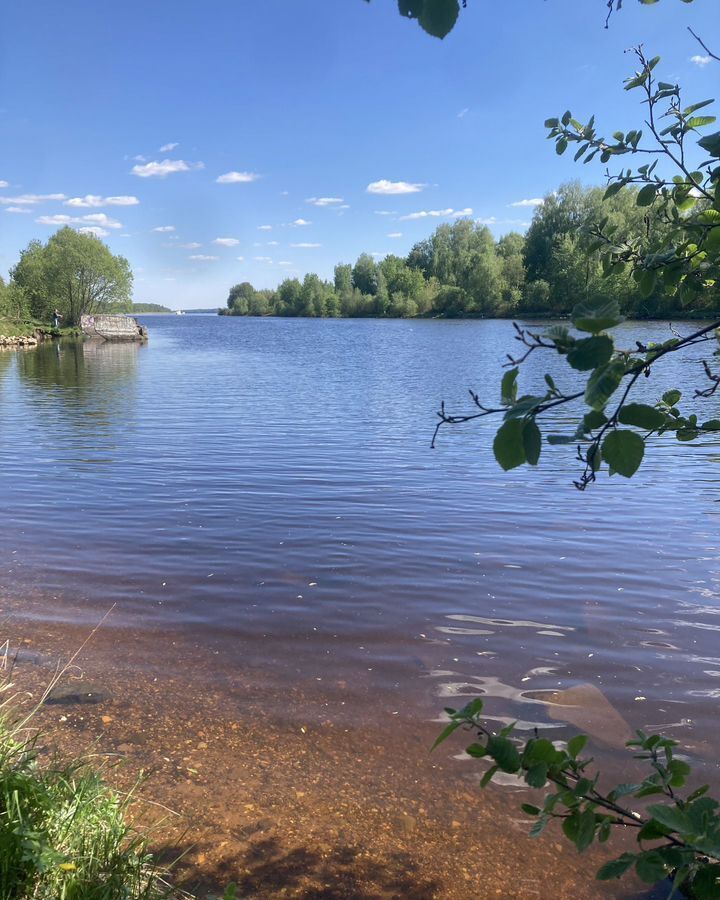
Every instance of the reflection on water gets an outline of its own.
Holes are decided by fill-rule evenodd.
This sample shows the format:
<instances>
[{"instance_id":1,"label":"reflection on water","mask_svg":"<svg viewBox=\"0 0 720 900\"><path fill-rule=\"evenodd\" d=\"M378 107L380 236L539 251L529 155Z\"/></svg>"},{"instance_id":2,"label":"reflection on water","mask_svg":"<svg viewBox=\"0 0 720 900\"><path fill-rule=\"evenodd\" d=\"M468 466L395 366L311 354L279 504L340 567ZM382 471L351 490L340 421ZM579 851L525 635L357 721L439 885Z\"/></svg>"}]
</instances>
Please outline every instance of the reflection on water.
<instances>
[{"instance_id":1,"label":"reflection on water","mask_svg":"<svg viewBox=\"0 0 720 900\"><path fill-rule=\"evenodd\" d=\"M51 621L89 622L115 601L114 623L133 628L140 642L160 628L173 629L173 648L151 637L144 664L167 674L181 668L187 651L211 674L253 673L265 683L304 685L305 706L284 711L290 721L319 716L384 721L401 707L432 721L446 698L485 694L489 716L547 730L559 741L580 726L602 737L604 721L616 747L629 723L646 729L673 722L677 738L701 746L712 737L719 692L717 655L719 559L716 538L720 478L717 440L680 450L668 440L654 448L631 484L615 477L582 496L571 487L572 453L548 446L539 469L503 474L491 460L492 423L445 433L434 453L427 446L439 399L461 407L467 386L495 391L501 361L513 338L506 322L372 322L169 317L150 321L151 344L55 344L15 357L1 384L3 518L0 522L0 588L31 616ZM668 360L671 374L689 393L702 374L697 360ZM534 354L522 376L524 391L555 364ZM661 340L667 328L660 323L642 326L643 336ZM703 406L705 418L717 416L718 397ZM632 345L638 329L626 324L622 337Z\"/></svg>"}]
</instances>

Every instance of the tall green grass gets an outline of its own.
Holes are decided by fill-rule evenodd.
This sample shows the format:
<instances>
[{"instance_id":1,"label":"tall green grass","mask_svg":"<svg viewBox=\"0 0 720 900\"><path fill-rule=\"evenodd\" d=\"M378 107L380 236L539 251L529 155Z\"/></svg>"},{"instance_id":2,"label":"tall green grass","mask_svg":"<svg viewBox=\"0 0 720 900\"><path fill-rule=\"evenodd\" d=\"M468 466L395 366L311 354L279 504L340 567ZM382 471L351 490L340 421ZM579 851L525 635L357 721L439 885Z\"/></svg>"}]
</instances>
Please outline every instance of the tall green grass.
<instances>
[{"instance_id":1,"label":"tall green grass","mask_svg":"<svg viewBox=\"0 0 720 900\"><path fill-rule=\"evenodd\" d=\"M0 714L0 900L156 900L168 896L148 849L146 838L129 825L128 814L133 795L122 796L109 787L97 771L84 762L39 762L36 739L24 738L26 724L13 721L6 702Z\"/></svg>"}]
</instances>

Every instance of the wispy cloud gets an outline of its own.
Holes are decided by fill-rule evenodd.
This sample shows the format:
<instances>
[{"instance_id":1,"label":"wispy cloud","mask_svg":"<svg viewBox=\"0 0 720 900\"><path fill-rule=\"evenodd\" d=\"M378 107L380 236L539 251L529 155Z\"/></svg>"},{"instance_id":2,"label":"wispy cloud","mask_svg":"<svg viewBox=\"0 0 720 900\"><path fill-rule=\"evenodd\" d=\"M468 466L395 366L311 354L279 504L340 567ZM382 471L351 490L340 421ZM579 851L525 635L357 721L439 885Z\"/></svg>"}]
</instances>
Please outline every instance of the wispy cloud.
<instances>
[{"instance_id":1,"label":"wispy cloud","mask_svg":"<svg viewBox=\"0 0 720 900\"><path fill-rule=\"evenodd\" d=\"M251 172L230 171L219 176L216 180L217 183L222 184L249 183L256 181L261 177L259 174Z\"/></svg>"},{"instance_id":2,"label":"wispy cloud","mask_svg":"<svg viewBox=\"0 0 720 900\"><path fill-rule=\"evenodd\" d=\"M375 211L375 214L381 216L392 216L397 214L397 211L379 210L379 211Z\"/></svg>"},{"instance_id":3,"label":"wispy cloud","mask_svg":"<svg viewBox=\"0 0 720 900\"><path fill-rule=\"evenodd\" d=\"M176 231L175 226L169 225L165 225L163 226L159 226L152 229L153 232L162 233L168 233Z\"/></svg>"},{"instance_id":4,"label":"wispy cloud","mask_svg":"<svg viewBox=\"0 0 720 900\"><path fill-rule=\"evenodd\" d=\"M271 240L273 241L268 241L267 244L269 246L277 246L279 245L279 241L275 240Z\"/></svg>"},{"instance_id":5,"label":"wispy cloud","mask_svg":"<svg viewBox=\"0 0 720 900\"><path fill-rule=\"evenodd\" d=\"M290 266L294 264L290 261L284 260L280 260L277 264L281 266Z\"/></svg>"},{"instance_id":6,"label":"wispy cloud","mask_svg":"<svg viewBox=\"0 0 720 900\"><path fill-rule=\"evenodd\" d=\"M191 242L178 245L180 248L185 249L192 250L200 248L203 244L196 242Z\"/></svg>"},{"instance_id":7,"label":"wispy cloud","mask_svg":"<svg viewBox=\"0 0 720 900\"><path fill-rule=\"evenodd\" d=\"M189 260L200 261L217 261L220 257L213 255L199 254L189 255Z\"/></svg>"},{"instance_id":8,"label":"wispy cloud","mask_svg":"<svg viewBox=\"0 0 720 900\"><path fill-rule=\"evenodd\" d=\"M80 233L87 234L91 234L98 238L107 237L110 233L105 229L98 226L85 226L77 229Z\"/></svg>"},{"instance_id":9,"label":"wispy cloud","mask_svg":"<svg viewBox=\"0 0 720 900\"><path fill-rule=\"evenodd\" d=\"M267 256L256 256L252 258L256 261L268 263L272 263L272 258Z\"/></svg>"},{"instance_id":10,"label":"wispy cloud","mask_svg":"<svg viewBox=\"0 0 720 900\"><path fill-rule=\"evenodd\" d=\"M272 229L272 225L267 224L263 224L263 225L258 226L258 230L265 231L273 230Z\"/></svg>"},{"instance_id":11,"label":"wispy cloud","mask_svg":"<svg viewBox=\"0 0 720 900\"><path fill-rule=\"evenodd\" d=\"M397 238L401 238L403 236L402 232L392 232L387 235L387 237L395 239Z\"/></svg>"},{"instance_id":12,"label":"wispy cloud","mask_svg":"<svg viewBox=\"0 0 720 900\"><path fill-rule=\"evenodd\" d=\"M467 107L462 109L457 113L457 117L461 119L465 117L471 109L467 108Z\"/></svg>"},{"instance_id":13,"label":"wispy cloud","mask_svg":"<svg viewBox=\"0 0 720 900\"><path fill-rule=\"evenodd\" d=\"M366 191L371 194L392 195L412 194L421 191L425 186L424 184L401 181L394 182L386 179L382 179L368 184Z\"/></svg>"},{"instance_id":14,"label":"wispy cloud","mask_svg":"<svg viewBox=\"0 0 720 900\"><path fill-rule=\"evenodd\" d=\"M708 55L707 56L701 55L693 55L690 59L691 62L697 65L702 68L709 64L712 60L712 57Z\"/></svg>"},{"instance_id":15,"label":"wispy cloud","mask_svg":"<svg viewBox=\"0 0 720 900\"><path fill-rule=\"evenodd\" d=\"M326 207L344 203L344 198L328 197L313 197L306 199L306 203L319 207Z\"/></svg>"},{"instance_id":16,"label":"wispy cloud","mask_svg":"<svg viewBox=\"0 0 720 900\"><path fill-rule=\"evenodd\" d=\"M40 204L45 202L56 201L65 201L66 195L59 193L53 194L25 194L12 197L0 196L0 204L5 205L23 206Z\"/></svg>"},{"instance_id":17,"label":"wispy cloud","mask_svg":"<svg viewBox=\"0 0 720 900\"><path fill-rule=\"evenodd\" d=\"M104 212L77 217L61 214L41 216L35 220L38 224L54 226L79 225L81 226L86 225L96 226L102 228L119 229L123 227L120 222L107 216Z\"/></svg>"},{"instance_id":18,"label":"wispy cloud","mask_svg":"<svg viewBox=\"0 0 720 900\"><path fill-rule=\"evenodd\" d=\"M75 208L97 208L107 206L121 206L125 207L137 205L141 202L134 196L117 196L103 197L99 195L88 195L81 197L75 197L67 199L64 203L64 205Z\"/></svg>"},{"instance_id":19,"label":"wispy cloud","mask_svg":"<svg viewBox=\"0 0 720 900\"><path fill-rule=\"evenodd\" d=\"M298 218L292 222L292 226L299 227L308 226L312 224L311 222L302 218Z\"/></svg>"},{"instance_id":20,"label":"wispy cloud","mask_svg":"<svg viewBox=\"0 0 720 900\"><path fill-rule=\"evenodd\" d=\"M218 237L212 241L212 243L220 246L229 247L237 246L240 242L238 239L234 238L225 237L225 238Z\"/></svg>"},{"instance_id":21,"label":"wispy cloud","mask_svg":"<svg viewBox=\"0 0 720 900\"><path fill-rule=\"evenodd\" d=\"M13 214L28 214L32 212L32 209L27 207L9 206L5 208L5 212Z\"/></svg>"},{"instance_id":22,"label":"wispy cloud","mask_svg":"<svg viewBox=\"0 0 720 900\"><path fill-rule=\"evenodd\" d=\"M241 262L243 262L245 258L243 256L239 256L235 258Z\"/></svg>"},{"instance_id":23,"label":"wispy cloud","mask_svg":"<svg viewBox=\"0 0 720 900\"><path fill-rule=\"evenodd\" d=\"M200 162L193 163L189 163L184 160L174 160L166 159L161 161L151 161L144 164L135 165L131 170L131 174L144 178L153 177L158 177L163 178L171 174L190 171L204 168L204 163Z\"/></svg>"},{"instance_id":24,"label":"wispy cloud","mask_svg":"<svg viewBox=\"0 0 720 900\"><path fill-rule=\"evenodd\" d=\"M289 245L293 248L309 249L310 248L317 248L321 247L321 243L307 242L301 242L297 243L292 243Z\"/></svg>"},{"instance_id":25,"label":"wispy cloud","mask_svg":"<svg viewBox=\"0 0 720 900\"><path fill-rule=\"evenodd\" d=\"M3 189L9 187L9 183L8 182L4 180L0 180L0 189Z\"/></svg>"},{"instance_id":26,"label":"wispy cloud","mask_svg":"<svg viewBox=\"0 0 720 900\"><path fill-rule=\"evenodd\" d=\"M171 143L167 143L163 145L159 148L158 152L163 153L168 153L174 151L179 145L178 141Z\"/></svg>"},{"instance_id":27,"label":"wispy cloud","mask_svg":"<svg viewBox=\"0 0 720 900\"><path fill-rule=\"evenodd\" d=\"M528 207L536 207L541 205L545 202L543 198L532 198L528 199L524 199L510 203L509 206L517 208Z\"/></svg>"},{"instance_id":28,"label":"wispy cloud","mask_svg":"<svg viewBox=\"0 0 720 900\"><path fill-rule=\"evenodd\" d=\"M450 208L439 210L423 210L411 213L400 217L399 221L406 221L419 220L427 218L457 218L467 216L471 216L473 212L472 208L466 208L462 210L455 210Z\"/></svg>"}]
</instances>

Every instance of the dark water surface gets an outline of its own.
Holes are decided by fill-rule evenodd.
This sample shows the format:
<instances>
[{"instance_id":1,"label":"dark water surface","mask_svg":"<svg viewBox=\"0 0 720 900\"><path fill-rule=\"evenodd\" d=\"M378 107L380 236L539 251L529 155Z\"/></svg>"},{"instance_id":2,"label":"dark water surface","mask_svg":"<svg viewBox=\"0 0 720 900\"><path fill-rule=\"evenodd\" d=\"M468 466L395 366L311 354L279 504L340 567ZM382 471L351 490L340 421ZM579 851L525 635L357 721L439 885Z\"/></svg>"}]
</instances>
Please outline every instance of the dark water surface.
<instances>
[{"instance_id":1,"label":"dark water surface","mask_svg":"<svg viewBox=\"0 0 720 900\"><path fill-rule=\"evenodd\" d=\"M559 741L586 726L611 749L624 741L623 719L638 727L659 728L687 744L699 765L714 771L720 674L719 542L720 442L681 447L669 440L654 449L633 481L606 478L583 495L571 487L577 465L569 448L544 448L540 468L503 474L491 458L492 427L479 423L443 434L436 451L428 448L439 400L461 410L469 386L494 399L498 391L500 361L512 345L511 323L240 319L148 316L149 346L66 344L0 356L0 590L10 611L47 624L91 624L115 602L107 627L135 635L147 673L183 674L189 653L206 678L252 672L258 681L304 689L308 706L283 711L290 726L316 715L343 722L388 723L394 715L433 720L443 706L482 692L490 715L544 728ZM703 378L697 361L677 359L667 366L689 396ZM667 324L623 325L623 340L632 345L635 334L667 336ZM522 376L524 389L542 381L546 361L532 358ZM541 701L574 687L568 715ZM704 417L718 417L720 399L705 400Z\"/></svg>"}]
</instances>

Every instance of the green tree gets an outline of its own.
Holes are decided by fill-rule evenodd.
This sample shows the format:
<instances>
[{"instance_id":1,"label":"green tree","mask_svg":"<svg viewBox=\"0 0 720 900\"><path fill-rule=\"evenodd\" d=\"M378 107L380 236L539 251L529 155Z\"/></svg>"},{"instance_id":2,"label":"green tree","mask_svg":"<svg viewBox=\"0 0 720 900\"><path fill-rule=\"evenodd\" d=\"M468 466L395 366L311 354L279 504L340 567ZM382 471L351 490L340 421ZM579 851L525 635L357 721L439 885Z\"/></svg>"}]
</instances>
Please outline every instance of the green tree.
<instances>
[{"instance_id":1,"label":"green tree","mask_svg":"<svg viewBox=\"0 0 720 900\"><path fill-rule=\"evenodd\" d=\"M119 304L126 305L130 303L133 277L127 260L120 256L114 256L103 242L90 234L82 234L69 227L64 227L54 234L45 245L34 240L21 255L20 260L11 273L14 285L22 289L33 314L47 320L55 307L59 308L67 325L77 325L82 315L102 312Z\"/></svg>"}]
</instances>

